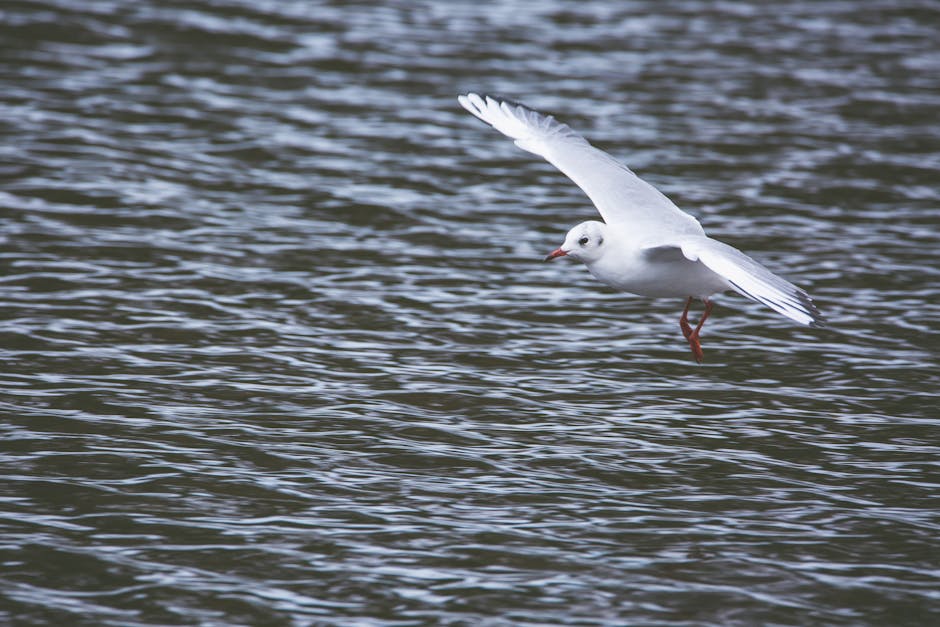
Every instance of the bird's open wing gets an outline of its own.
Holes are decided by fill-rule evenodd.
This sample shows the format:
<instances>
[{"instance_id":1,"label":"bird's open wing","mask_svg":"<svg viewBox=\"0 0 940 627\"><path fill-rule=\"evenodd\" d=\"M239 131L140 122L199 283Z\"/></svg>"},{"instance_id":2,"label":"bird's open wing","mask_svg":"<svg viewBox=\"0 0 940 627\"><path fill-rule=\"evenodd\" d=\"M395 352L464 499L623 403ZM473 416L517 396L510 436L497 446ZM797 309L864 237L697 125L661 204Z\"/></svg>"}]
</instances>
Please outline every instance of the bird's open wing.
<instances>
[{"instance_id":1,"label":"bird's open wing","mask_svg":"<svg viewBox=\"0 0 940 627\"><path fill-rule=\"evenodd\" d=\"M678 241L676 247L680 249L684 257L692 261L698 261L726 280L734 290L745 296L761 303L801 324L817 327L825 326L825 321L808 294L800 288L777 276L755 261L732 246L707 237L687 237Z\"/></svg>"},{"instance_id":2,"label":"bird's open wing","mask_svg":"<svg viewBox=\"0 0 940 627\"><path fill-rule=\"evenodd\" d=\"M606 153L594 147L569 127L550 116L544 115L519 104L473 93L458 97L458 101L466 110L514 140L520 148L543 157L570 178L586 193L608 224L644 231L654 239L658 233L681 234L704 234L696 219L682 211L664 195Z\"/></svg>"}]
</instances>

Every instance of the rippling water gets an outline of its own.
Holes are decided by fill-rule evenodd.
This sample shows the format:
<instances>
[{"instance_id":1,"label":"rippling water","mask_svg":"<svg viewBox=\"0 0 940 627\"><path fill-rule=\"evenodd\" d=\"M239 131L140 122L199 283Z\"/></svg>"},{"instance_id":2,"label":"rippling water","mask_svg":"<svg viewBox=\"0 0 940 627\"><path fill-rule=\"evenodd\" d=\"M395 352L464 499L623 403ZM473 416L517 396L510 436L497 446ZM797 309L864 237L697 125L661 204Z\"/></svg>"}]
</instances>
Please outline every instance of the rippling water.
<instances>
[{"instance_id":1,"label":"rippling water","mask_svg":"<svg viewBox=\"0 0 940 627\"><path fill-rule=\"evenodd\" d=\"M2 409L0 622L21 624L578 625L926 624L940 620L938 364L940 325L940 133L940 8L933 2L491 2L156 2L13 0L0 8L0 261ZM565 178L461 111L454 96L469 89L501 94L554 113L655 183L720 238L737 245L812 292L832 327L809 331L735 295L723 297L702 338L707 362L696 367L676 325L682 302L645 300L607 291L579 265L539 261L575 222L595 217L589 202Z\"/></svg>"}]
</instances>

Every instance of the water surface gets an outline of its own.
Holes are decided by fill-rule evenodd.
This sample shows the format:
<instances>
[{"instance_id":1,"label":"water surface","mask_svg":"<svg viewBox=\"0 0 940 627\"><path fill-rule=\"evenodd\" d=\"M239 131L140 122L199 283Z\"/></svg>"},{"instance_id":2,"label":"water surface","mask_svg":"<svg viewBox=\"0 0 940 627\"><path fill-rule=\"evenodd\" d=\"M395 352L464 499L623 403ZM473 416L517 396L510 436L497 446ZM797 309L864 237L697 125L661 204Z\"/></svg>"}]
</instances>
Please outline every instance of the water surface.
<instances>
[{"instance_id":1,"label":"water surface","mask_svg":"<svg viewBox=\"0 0 940 627\"><path fill-rule=\"evenodd\" d=\"M13 624L582 625L927 624L940 620L938 401L940 138L940 10L928 2L561 2L192 2L6 2L0 16L0 299L0 442L0 621ZM469 90L497 93L555 114L654 183L717 237L745 250L814 294L831 328L810 331L735 295L724 296L704 332L705 365L695 366L676 325L682 302L636 298L606 290L576 264L540 262L572 224L596 216L585 196L565 178L460 110L454 95Z\"/></svg>"}]
</instances>

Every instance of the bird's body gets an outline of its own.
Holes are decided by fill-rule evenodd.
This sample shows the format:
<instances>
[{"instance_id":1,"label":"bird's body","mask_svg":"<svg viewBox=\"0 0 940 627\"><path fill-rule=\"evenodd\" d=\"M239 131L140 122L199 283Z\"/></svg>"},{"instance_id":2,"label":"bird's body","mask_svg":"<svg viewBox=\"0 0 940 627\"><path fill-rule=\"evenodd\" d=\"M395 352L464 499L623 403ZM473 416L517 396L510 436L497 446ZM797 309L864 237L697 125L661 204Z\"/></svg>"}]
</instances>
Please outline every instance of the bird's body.
<instances>
[{"instance_id":1,"label":"bird's body","mask_svg":"<svg viewBox=\"0 0 940 627\"><path fill-rule=\"evenodd\" d=\"M590 221L579 224L569 231L563 244L546 258L568 256L583 262L596 279L618 290L649 297L680 297L686 299L686 306L679 324L697 361L703 360L698 334L712 307L711 295L732 289L804 325L822 326L823 320L809 296L802 290L774 274L733 247L708 237L697 220L677 207L664 195L607 154L591 145L566 125L517 103L471 93L457 98L461 105L471 113L514 140L519 147L543 157L572 179L593 201L605 222ZM686 316L693 297L705 302L706 310L693 331Z\"/></svg>"},{"instance_id":2,"label":"bird's body","mask_svg":"<svg viewBox=\"0 0 940 627\"><path fill-rule=\"evenodd\" d=\"M617 290L648 297L685 297L692 296L705 299L717 292L731 289L728 282L698 261L690 261L680 254L658 256L639 249L623 247L613 250L599 259L586 265L590 273L599 281Z\"/></svg>"},{"instance_id":3,"label":"bird's body","mask_svg":"<svg viewBox=\"0 0 940 627\"><path fill-rule=\"evenodd\" d=\"M648 297L691 297L706 298L716 292L731 289L727 281L700 262L687 259L678 248L671 248L660 239L595 221L582 223L582 229L575 228L579 240L583 235L601 242L605 250L601 256L586 256L582 259L591 274L599 281L617 290ZM705 237L704 232L696 221L694 227L700 234L683 236L684 238Z\"/></svg>"}]
</instances>

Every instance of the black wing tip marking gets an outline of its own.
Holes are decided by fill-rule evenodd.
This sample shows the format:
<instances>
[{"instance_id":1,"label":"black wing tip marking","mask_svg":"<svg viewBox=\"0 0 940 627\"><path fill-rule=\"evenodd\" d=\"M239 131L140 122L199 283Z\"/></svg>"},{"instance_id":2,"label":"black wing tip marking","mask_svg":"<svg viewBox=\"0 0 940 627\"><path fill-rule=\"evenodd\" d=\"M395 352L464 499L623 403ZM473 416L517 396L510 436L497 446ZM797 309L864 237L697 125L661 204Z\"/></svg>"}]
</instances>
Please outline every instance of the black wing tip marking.
<instances>
[{"instance_id":1,"label":"black wing tip marking","mask_svg":"<svg viewBox=\"0 0 940 627\"><path fill-rule=\"evenodd\" d=\"M819 311L811 297L805 292L799 289L795 291L795 296L803 306L808 314L813 318L808 326L815 328L825 328L828 326L828 322L821 312Z\"/></svg>"},{"instance_id":2,"label":"black wing tip marking","mask_svg":"<svg viewBox=\"0 0 940 627\"><path fill-rule=\"evenodd\" d=\"M536 111L523 103L489 93L480 93L479 96L485 100L491 99L499 103L505 103L513 107L521 107L530 111Z\"/></svg>"}]
</instances>

